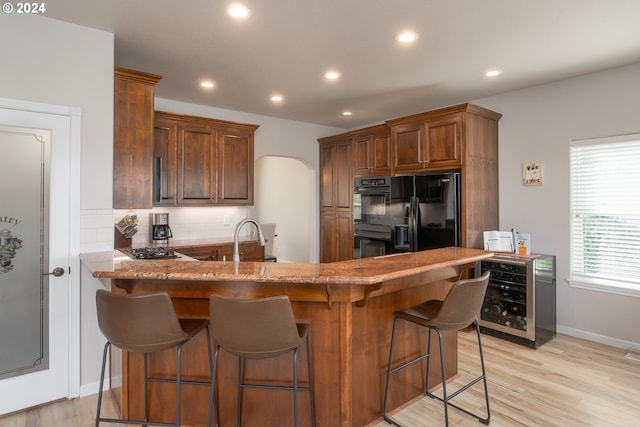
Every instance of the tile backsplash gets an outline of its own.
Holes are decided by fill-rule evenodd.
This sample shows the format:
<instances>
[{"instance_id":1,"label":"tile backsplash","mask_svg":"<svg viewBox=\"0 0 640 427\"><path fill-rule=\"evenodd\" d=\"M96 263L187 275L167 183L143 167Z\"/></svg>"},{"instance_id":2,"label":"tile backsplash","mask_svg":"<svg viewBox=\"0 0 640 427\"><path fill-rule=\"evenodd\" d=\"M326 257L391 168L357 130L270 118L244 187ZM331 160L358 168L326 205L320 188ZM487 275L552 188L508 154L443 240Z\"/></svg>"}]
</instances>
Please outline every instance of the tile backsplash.
<instances>
[{"instance_id":1,"label":"tile backsplash","mask_svg":"<svg viewBox=\"0 0 640 427\"><path fill-rule=\"evenodd\" d=\"M190 240L194 239L228 237L232 239L236 224L250 215L250 207L182 207L178 208L155 208L146 210L134 210L138 218L138 231L132 238L132 246L147 246L149 242L150 213L169 212L169 225L172 231L173 240ZM92 252L113 249L114 229L114 224L126 215L130 210L82 210L81 215L81 252ZM243 235L250 233L250 227L246 227L243 231Z\"/></svg>"}]
</instances>

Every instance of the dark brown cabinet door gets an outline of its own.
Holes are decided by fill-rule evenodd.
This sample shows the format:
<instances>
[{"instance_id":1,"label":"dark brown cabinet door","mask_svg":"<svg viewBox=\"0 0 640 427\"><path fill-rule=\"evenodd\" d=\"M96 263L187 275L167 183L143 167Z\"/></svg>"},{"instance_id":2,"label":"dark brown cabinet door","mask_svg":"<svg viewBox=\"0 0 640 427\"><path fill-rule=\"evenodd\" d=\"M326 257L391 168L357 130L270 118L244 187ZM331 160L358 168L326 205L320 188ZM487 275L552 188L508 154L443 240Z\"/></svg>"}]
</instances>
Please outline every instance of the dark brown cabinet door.
<instances>
[{"instance_id":1,"label":"dark brown cabinet door","mask_svg":"<svg viewBox=\"0 0 640 427\"><path fill-rule=\"evenodd\" d=\"M333 159L335 148L335 144L329 143L320 144L320 152L319 156L320 166L320 202L321 208L333 208L334 204L334 172L333 174L334 166Z\"/></svg>"},{"instance_id":2,"label":"dark brown cabinet door","mask_svg":"<svg viewBox=\"0 0 640 427\"><path fill-rule=\"evenodd\" d=\"M177 194L179 204L215 204L217 197L217 169L216 130L204 127L182 125L179 130L177 180L178 189Z\"/></svg>"},{"instance_id":3,"label":"dark brown cabinet door","mask_svg":"<svg viewBox=\"0 0 640 427\"><path fill-rule=\"evenodd\" d=\"M389 128L385 125L381 125L373 128L366 128L363 133L356 134L353 138L354 166L354 176L382 176L391 174L391 161L389 139Z\"/></svg>"},{"instance_id":4,"label":"dark brown cabinet door","mask_svg":"<svg viewBox=\"0 0 640 427\"><path fill-rule=\"evenodd\" d=\"M353 258L353 218L351 213L341 212L337 212L335 222L335 247L336 261L349 260Z\"/></svg>"},{"instance_id":5,"label":"dark brown cabinet door","mask_svg":"<svg viewBox=\"0 0 640 427\"><path fill-rule=\"evenodd\" d=\"M114 82L114 133L113 166L113 208L118 209L147 209L152 207L152 165L154 106L154 87L161 77L154 75L120 68L116 68Z\"/></svg>"},{"instance_id":6,"label":"dark brown cabinet door","mask_svg":"<svg viewBox=\"0 0 640 427\"><path fill-rule=\"evenodd\" d=\"M160 199L153 202L154 205L176 205L176 182L177 176L176 171L177 167L176 163L177 155L178 122L160 117L156 117L154 128L154 136L153 157L160 159L159 183L160 191Z\"/></svg>"},{"instance_id":7,"label":"dark brown cabinet door","mask_svg":"<svg viewBox=\"0 0 640 427\"><path fill-rule=\"evenodd\" d=\"M371 155L370 151L372 144L372 137L368 135L360 136L361 137L356 136L353 141L354 159L354 172L355 176L361 176L370 175L372 167L371 162Z\"/></svg>"},{"instance_id":8,"label":"dark brown cabinet door","mask_svg":"<svg viewBox=\"0 0 640 427\"><path fill-rule=\"evenodd\" d=\"M334 166L334 207L351 211L351 205L353 190L353 178L352 169L353 167L351 153L351 140L336 143L335 149Z\"/></svg>"},{"instance_id":9,"label":"dark brown cabinet door","mask_svg":"<svg viewBox=\"0 0 640 427\"><path fill-rule=\"evenodd\" d=\"M320 174L321 184L320 195L322 208L330 208L347 210L351 210L351 204L353 188L353 183L351 147L351 138L333 142L320 143Z\"/></svg>"},{"instance_id":10,"label":"dark brown cabinet door","mask_svg":"<svg viewBox=\"0 0 640 427\"><path fill-rule=\"evenodd\" d=\"M425 148L424 143L424 123L413 123L411 124L399 125L392 128L392 146L394 162L393 168L395 172L409 172L418 171L424 168L424 152Z\"/></svg>"},{"instance_id":11,"label":"dark brown cabinet door","mask_svg":"<svg viewBox=\"0 0 640 427\"><path fill-rule=\"evenodd\" d=\"M219 131L218 150L218 203L232 205L253 204L254 155L253 148L253 133L231 128L226 128Z\"/></svg>"},{"instance_id":12,"label":"dark brown cabinet door","mask_svg":"<svg viewBox=\"0 0 640 427\"><path fill-rule=\"evenodd\" d=\"M462 131L462 115L456 114L438 120L427 122L425 126L425 134L426 138L425 142L426 148L425 156L426 164L425 166L429 168L438 168L452 166L460 166L462 163L461 159Z\"/></svg>"},{"instance_id":13,"label":"dark brown cabinet door","mask_svg":"<svg viewBox=\"0 0 640 427\"><path fill-rule=\"evenodd\" d=\"M326 210L321 212L320 257L320 262L334 262L352 259L353 255L353 218L351 213L343 212L338 212L334 210Z\"/></svg>"}]
</instances>

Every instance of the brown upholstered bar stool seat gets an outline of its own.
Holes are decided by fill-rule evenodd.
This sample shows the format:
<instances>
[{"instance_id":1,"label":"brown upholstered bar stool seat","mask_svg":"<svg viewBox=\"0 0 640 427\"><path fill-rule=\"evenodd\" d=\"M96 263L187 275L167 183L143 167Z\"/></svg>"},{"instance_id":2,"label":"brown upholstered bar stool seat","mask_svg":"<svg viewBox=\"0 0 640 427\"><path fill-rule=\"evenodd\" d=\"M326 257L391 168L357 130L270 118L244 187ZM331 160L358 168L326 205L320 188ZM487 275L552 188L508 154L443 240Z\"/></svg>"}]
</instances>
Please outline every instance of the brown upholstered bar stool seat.
<instances>
[{"instance_id":1,"label":"brown upholstered bar stool seat","mask_svg":"<svg viewBox=\"0 0 640 427\"><path fill-rule=\"evenodd\" d=\"M212 358L209 331L209 321L205 319L178 319L170 298L166 292L142 295L115 294L105 290L98 290L96 294L97 313L99 328L108 340L104 347L96 419L96 427L102 422L128 424L180 426L181 422L180 402L182 384L195 384L211 386L211 381L186 381L181 379L181 360L182 346L202 330L206 331L209 350L209 366L212 371ZM125 351L143 353L144 357L145 418L141 420L131 420L104 418L100 416L107 352L111 345ZM176 423L149 420L148 393L148 382L166 382L175 383L177 388L176 415ZM176 348L177 356L176 379L148 377L148 353L171 349Z\"/></svg>"},{"instance_id":2,"label":"brown upholstered bar stool seat","mask_svg":"<svg viewBox=\"0 0 640 427\"><path fill-rule=\"evenodd\" d=\"M476 418L484 424L489 425L490 418L489 400L482 347L478 319L486 291L489 279L489 272L485 272L481 277L456 281L443 301L433 300L402 310L393 313L394 318L387 370L383 408L383 419L393 425L400 425L389 417L387 410L387 398L389 389L390 375L421 360L426 359L425 395L444 402L445 425L448 426L448 405ZM442 331L459 331L471 325L475 324L481 364L481 375L451 394L447 393L445 377L445 364L442 345ZM428 328L429 332L426 353L400 365L392 368L392 355L396 323L400 319ZM456 396L479 382L483 380L486 409L486 417L479 416L449 401ZM442 385L442 397L432 394L428 389L430 358L431 334L432 330L436 332L439 340L441 365Z\"/></svg>"},{"instance_id":3,"label":"brown upholstered bar stool seat","mask_svg":"<svg viewBox=\"0 0 640 427\"><path fill-rule=\"evenodd\" d=\"M311 424L315 427L315 419L312 386L311 356L309 335L310 324L296 323L288 296L280 296L249 300L242 300L216 295L210 295L210 323L211 334L216 346L214 357L212 382L215 383L219 353L221 348L238 358L237 426L241 425L242 403L242 392L244 388L259 388L263 389L292 390L294 402L294 425L297 426L298 414L298 391L309 391ZM293 357L293 386L249 383L244 382L243 372L245 359L265 359L279 356L291 352ZM299 386L297 375L297 358L299 347L306 342L308 378L308 386ZM217 413L217 404L212 393L209 408L216 407L216 425L218 425Z\"/></svg>"}]
</instances>

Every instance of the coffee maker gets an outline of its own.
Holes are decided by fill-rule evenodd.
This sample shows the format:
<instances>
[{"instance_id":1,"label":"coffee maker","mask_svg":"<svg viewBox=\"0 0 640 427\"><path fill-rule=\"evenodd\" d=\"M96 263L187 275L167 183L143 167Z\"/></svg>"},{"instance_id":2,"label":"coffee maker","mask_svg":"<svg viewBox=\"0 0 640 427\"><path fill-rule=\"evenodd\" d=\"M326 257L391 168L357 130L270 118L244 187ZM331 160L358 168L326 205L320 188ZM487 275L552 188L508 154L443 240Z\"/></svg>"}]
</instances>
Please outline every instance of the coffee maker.
<instances>
[{"instance_id":1,"label":"coffee maker","mask_svg":"<svg viewBox=\"0 0 640 427\"><path fill-rule=\"evenodd\" d=\"M172 236L171 230L169 226L169 213L150 213L150 242L160 245L164 245L168 244L169 240Z\"/></svg>"}]
</instances>

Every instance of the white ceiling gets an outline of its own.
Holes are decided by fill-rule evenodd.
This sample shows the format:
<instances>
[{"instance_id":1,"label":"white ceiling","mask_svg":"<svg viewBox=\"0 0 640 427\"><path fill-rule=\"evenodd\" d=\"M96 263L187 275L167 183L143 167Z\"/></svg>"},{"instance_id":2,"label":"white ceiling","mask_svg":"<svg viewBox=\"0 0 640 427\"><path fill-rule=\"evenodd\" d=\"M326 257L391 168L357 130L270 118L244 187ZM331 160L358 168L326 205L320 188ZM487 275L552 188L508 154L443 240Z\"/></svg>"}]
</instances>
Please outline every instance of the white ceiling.
<instances>
[{"instance_id":1,"label":"white ceiling","mask_svg":"<svg viewBox=\"0 0 640 427\"><path fill-rule=\"evenodd\" d=\"M242 0L252 13L244 22L232 21L224 10L231 0L46 0L45 16L115 33L115 64L164 76L156 88L157 97L344 128L350 128L600 70L640 62L640 0ZM419 32L419 40L412 46L398 46L393 36L404 28ZM339 81L330 83L323 80L321 75L329 69L336 69L343 75ZM215 80L216 88L205 92L197 84L203 78ZM505 71L501 76L489 80L483 73L494 66ZM276 107L268 98L276 91L284 96L284 102ZM354 113L349 118L340 114L346 108Z\"/></svg>"}]
</instances>

